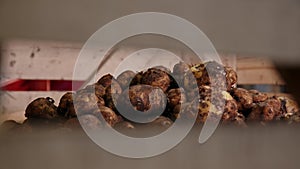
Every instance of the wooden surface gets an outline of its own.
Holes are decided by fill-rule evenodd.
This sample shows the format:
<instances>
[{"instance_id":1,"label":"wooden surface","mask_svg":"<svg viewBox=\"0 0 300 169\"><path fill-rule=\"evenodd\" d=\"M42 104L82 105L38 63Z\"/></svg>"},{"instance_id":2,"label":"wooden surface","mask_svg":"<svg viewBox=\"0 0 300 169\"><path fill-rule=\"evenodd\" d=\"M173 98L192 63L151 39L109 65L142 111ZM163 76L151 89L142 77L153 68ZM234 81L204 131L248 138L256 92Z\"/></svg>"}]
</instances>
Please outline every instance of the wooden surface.
<instances>
[{"instance_id":1,"label":"wooden surface","mask_svg":"<svg viewBox=\"0 0 300 169\"><path fill-rule=\"evenodd\" d=\"M73 71L74 66L80 50L82 45L75 43L69 43L49 41L42 41L20 40L11 40L5 41L1 44L1 65L0 72L2 81L19 78L26 79L72 79Z\"/></svg>"},{"instance_id":2,"label":"wooden surface","mask_svg":"<svg viewBox=\"0 0 300 169\"><path fill-rule=\"evenodd\" d=\"M284 82L271 60L262 57L246 56L237 56L236 64L237 68L236 68L238 76L238 84L264 84L279 85L284 84Z\"/></svg>"}]
</instances>

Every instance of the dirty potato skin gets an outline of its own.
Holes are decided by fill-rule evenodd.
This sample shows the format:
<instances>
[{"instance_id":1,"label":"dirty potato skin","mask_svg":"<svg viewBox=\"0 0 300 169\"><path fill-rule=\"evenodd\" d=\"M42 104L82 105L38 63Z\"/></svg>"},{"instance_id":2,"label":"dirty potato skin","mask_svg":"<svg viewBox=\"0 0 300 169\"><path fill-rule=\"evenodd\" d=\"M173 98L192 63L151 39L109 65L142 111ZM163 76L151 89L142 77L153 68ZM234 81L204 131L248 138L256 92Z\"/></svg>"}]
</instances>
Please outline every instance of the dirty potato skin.
<instances>
[{"instance_id":1,"label":"dirty potato skin","mask_svg":"<svg viewBox=\"0 0 300 169\"><path fill-rule=\"evenodd\" d=\"M149 110L151 108L152 112L160 108L166 104L164 99L164 94L158 87L154 87L147 85L136 85L130 87L128 91L128 89L123 92L121 97L118 100L118 104L122 105L125 109L129 108L129 112L131 110L132 106L134 110L145 112ZM129 98L129 100L127 99L125 98ZM153 103L152 105L150 104Z\"/></svg>"},{"instance_id":2,"label":"dirty potato skin","mask_svg":"<svg viewBox=\"0 0 300 169\"><path fill-rule=\"evenodd\" d=\"M185 105L183 105L182 115L178 118L190 119L191 118L197 118L196 122L199 123L203 123L206 121L207 117L210 112L210 107L212 106L210 102L208 101L207 103L207 101L195 99L195 100Z\"/></svg>"},{"instance_id":3,"label":"dirty potato skin","mask_svg":"<svg viewBox=\"0 0 300 169\"><path fill-rule=\"evenodd\" d=\"M217 86L221 90L225 90L230 91L232 87L236 84L237 80L237 75L235 71L230 67L224 67L220 64L214 61L208 61L210 62L196 64L191 66L190 69L194 76L197 80L197 84L198 86L207 85L212 86ZM190 86L192 81L195 81L188 76L190 76L189 74L185 74L184 82L185 86ZM224 84L220 83L222 82L226 83Z\"/></svg>"},{"instance_id":4,"label":"dirty potato skin","mask_svg":"<svg viewBox=\"0 0 300 169\"><path fill-rule=\"evenodd\" d=\"M58 113L63 116L67 118L77 117L76 116L76 112L74 108L73 99L74 93L72 92L68 92L66 93L61 97L58 108Z\"/></svg>"},{"instance_id":5,"label":"dirty potato skin","mask_svg":"<svg viewBox=\"0 0 300 169\"><path fill-rule=\"evenodd\" d=\"M226 68L221 64L215 61L210 61L205 63L205 70L202 79L205 79L204 84L217 87L218 90L220 91L224 91L229 88L228 85L231 87L231 83L227 81L226 76Z\"/></svg>"},{"instance_id":6,"label":"dirty potato skin","mask_svg":"<svg viewBox=\"0 0 300 169\"><path fill-rule=\"evenodd\" d=\"M192 66L190 69L194 75L197 80L197 82L198 86L207 85L209 85L218 86L222 91L227 89L227 84L224 84L220 83L223 81L226 82L226 75L225 68L220 64L214 61L208 61L210 62L195 64L197 65Z\"/></svg>"},{"instance_id":7,"label":"dirty potato skin","mask_svg":"<svg viewBox=\"0 0 300 169\"><path fill-rule=\"evenodd\" d=\"M203 86L200 86L192 90L186 92L187 99L188 101L192 101L197 98L199 98L201 100L210 101L211 97L212 90L210 86L206 85L201 85Z\"/></svg>"},{"instance_id":8,"label":"dirty potato skin","mask_svg":"<svg viewBox=\"0 0 300 169\"><path fill-rule=\"evenodd\" d=\"M150 85L153 86L161 88L164 92L166 92L170 85L170 78L167 72L164 71L160 69L156 68L149 68L143 75L142 80L142 84Z\"/></svg>"},{"instance_id":9,"label":"dirty potato skin","mask_svg":"<svg viewBox=\"0 0 300 169\"><path fill-rule=\"evenodd\" d=\"M211 87L207 85L202 85L204 86L199 86L199 96L201 100L204 100L209 101L211 99L212 91Z\"/></svg>"},{"instance_id":10,"label":"dirty potato skin","mask_svg":"<svg viewBox=\"0 0 300 169\"><path fill-rule=\"evenodd\" d=\"M112 127L121 120L113 110L108 107L102 106L100 107L98 108L100 109L96 109L90 114L93 114L95 116L101 121L101 119L103 119L110 125L108 126L112 126Z\"/></svg>"},{"instance_id":11,"label":"dirty potato skin","mask_svg":"<svg viewBox=\"0 0 300 169\"><path fill-rule=\"evenodd\" d=\"M194 91L198 89L198 87L203 85L205 84L202 84L203 77L202 79L204 68L204 64L198 64L200 65L195 65L191 67L184 73L182 81L184 89L186 90L186 92Z\"/></svg>"},{"instance_id":12,"label":"dirty potato skin","mask_svg":"<svg viewBox=\"0 0 300 169\"><path fill-rule=\"evenodd\" d=\"M201 63L194 65L191 67L190 66L190 71L192 72L194 76L197 80L197 82L198 86L207 85L211 84L210 83L209 78L207 72L205 68L205 64L204 63ZM187 81L186 83L188 83Z\"/></svg>"},{"instance_id":13,"label":"dirty potato skin","mask_svg":"<svg viewBox=\"0 0 300 169\"><path fill-rule=\"evenodd\" d=\"M226 101L226 102L222 118L224 120L233 120L238 114L238 108L237 104L235 100L230 100Z\"/></svg>"},{"instance_id":14,"label":"dirty potato skin","mask_svg":"<svg viewBox=\"0 0 300 169\"><path fill-rule=\"evenodd\" d=\"M120 85L117 81L112 81L111 85L107 87L106 86L105 94L106 92L105 97L107 97L112 94L120 94L122 93L122 89Z\"/></svg>"},{"instance_id":15,"label":"dirty potato skin","mask_svg":"<svg viewBox=\"0 0 300 169\"><path fill-rule=\"evenodd\" d=\"M290 99L285 97L273 97L269 98L263 102L258 102L260 103L256 104L247 118L248 121L261 121L266 122L276 120L282 120L280 119L287 120L288 124L295 122L300 122L298 119L299 115L299 109L297 105L297 103Z\"/></svg>"},{"instance_id":16,"label":"dirty potato skin","mask_svg":"<svg viewBox=\"0 0 300 169\"><path fill-rule=\"evenodd\" d=\"M281 107L281 102L277 97L273 97L266 100L265 105L262 111L262 120L267 121L272 121L276 117L280 117L283 113Z\"/></svg>"},{"instance_id":17,"label":"dirty potato skin","mask_svg":"<svg viewBox=\"0 0 300 169\"><path fill-rule=\"evenodd\" d=\"M117 81L113 81L111 85L112 86L107 87L106 90L106 94L104 98L105 100L105 105L110 108L114 110L116 109L115 106L116 102L121 94L122 94L122 89Z\"/></svg>"},{"instance_id":18,"label":"dirty potato skin","mask_svg":"<svg viewBox=\"0 0 300 169\"><path fill-rule=\"evenodd\" d=\"M132 71L128 70L126 71L125 71L118 76L117 79L118 82L123 90L130 86L130 84L136 75L136 73Z\"/></svg>"},{"instance_id":19,"label":"dirty potato skin","mask_svg":"<svg viewBox=\"0 0 300 169\"><path fill-rule=\"evenodd\" d=\"M136 74L132 80L130 84L130 86L132 86L137 85L142 83L142 80L144 72L142 71L141 71L137 73Z\"/></svg>"},{"instance_id":20,"label":"dirty potato skin","mask_svg":"<svg viewBox=\"0 0 300 169\"><path fill-rule=\"evenodd\" d=\"M249 109L253 107L253 99L252 95L248 90L241 88L236 88L232 90L232 94L236 100L237 100L238 104L239 111L243 111L245 109Z\"/></svg>"},{"instance_id":21,"label":"dirty potato skin","mask_svg":"<svg viewBox=\"0 0 300 169\"><path fill-rule=\"evenodd\" d=\"M247 117L247 121L252 121L250 122L257 121L261 121L262 113L262 109L263 111L264 105L266 103L257 103L259 104L255 104L252 109L248 116Z\"/></svg>"},{"instance_id":22,"label":"dirty potato skin","mask_svg":"<svg viewBox=\"0 0 300 169\"><path fill-rule=\"evenodd\" d=\"M186 102L186 97L183 89L181 88L175 88L177 89L173 89L169 90L167 95L168 105L169 108L173 108L177 105L179 105Z\"/></svg>"},{"instance_id":23,"label":"dirty potato skin","mask_svg":"<svg viewBox=\"0 0 300 169\"><path fill-rule=\"evenodd\" d=\"M267 122L275 120L277 118L281 118L284 114L283 110L282 109L282 104L280 100L276 97L271 97L273 98L268 98L266 101L262 102L259 103L254 106L251 111L247 118L247 120L252 121L260 121Z\"/></svg>"},{"instance_id":24,"label":"dirty potato skin","mask_svg":"<svg viewBox=\"0 0 300 169\"><path fill-rule=\"evenodd\" d=\"M82 92L92 93L96 93L94 94L99 98L104 98L106 93L106 88L101 85L97 83L94 84L90 85L89 85L82 90Z\"/></svg>"},{"instance_id":25,"label":"dirty potato skin","mask_svg":"<svg viewBox=\"0 0 300 169\"><path fill-rule=\"evenodd\" d=\"M180 63L175 64L173 68L173 72L171 74L172 78L171 76L171 87L174 88L178 88L178 86L184 87L183 86L184 76L187 71L189 70L189 66L186 64L182 62L178 62Z\"/></svg>"},{"instance_id":26,"label":"dirty potato skin","mask_svg":"<svg viewBox=\"0 0 300 169\"><path fill-rule=\"evenodd\" d=\"M216 62L211 61L209 62L196 64L190 67L190 71L187 71L184 75L183 82L184 88L188 91L192 91L201 86L213 86L216 91L216 89L220 91L229 90L226 88L231 88L231 81L230 83L230 87L227 86L226 75L225 68L220 64Z\"/></svg>"},{"instance_id":27,"label":"dirty potato skin","mask_svg":"<svg viewBox=\"0 0 300 169\"><path fill-rule=\"evenodd\" d=\"M158 69L162 71L167 73L169 77L170 81L169 87L168 87L167 91L171 89L178 88L179 88L179 87L178 83L174 77L174 76L169 68L167 68L163 66L156 66L152 68Z\"/></svg>"},{"instance_id":28,"label":"dirty potato skin","mask_svg":"<svg viewBox=\"0 0 300 169\"><path fill-rule=\"evenodd\" d=\"M184 75L184 74L189 68L189 66L183 62L178 62L180 63L175 64L173 68L173 73L177 75L182 75L180 76Z\"/></svg>"},{"instance_id":29,"label":"dirty potato skin","mask_svg":"<svg viewBox=\"0 0 300 169\"><path fill-rule=\"evenodd\" d=\"M54 101L52 98L46 97L48 98L38 98L31 102L27 107L25 111L25 117L30 118L34 118L49 119L49 120L57 118L59 116L57 111L57 107L54 105Z\"/></svg>"},{"instance_id":30,"label":"dirty potato skin","mask_svg":"<svg viewBox=\"0 0 300 169\"><path fill-rule=\"evenodd\" d=\"M263 102L267 100L268 98L267 94L259 92L258 90L249 90L249 92L252 96L253 100L254 103Z\"/></svg>"},{"instance_id":31,"label":"dirty potato skin","mask_svg":"<svg viewBox=\"0 0 300 169\"><path fill-rule=\"evenodd\" d=\"M168 111L164 112L163 116L164 114L164 116L169 118L173 121L174 121L179 118L181 118L181 116L180 112L187 109L185 108L191 104L188 102L185 103L176 105L173 109L172 107L172 109L168 108Z\"/></svg>"},{"instance_id":32,"label":"dirty potato skin","mask_svg":"<svg viewBox=\"0 0 300 169\"><path fill-rule=\"evenodd\" d=\"M81 93L77 93L74 98L74 107L75 105L77 115L80 115L89 113L93 111L99 107L103 106L105 105L105 101L101 98L99 99L94 93L90 93L80 92Z\"/></svg>"},{"instance_id":33,"label":"dirty potato skin","mask_svg":"<svg viewBox=\"0 0 300 169\"><path fill-rule=\"evenodd\" d=\"M105 102L105 106L110 107L110 108L115 110L115 105L116 101L121 93L122 93L122 89L120 84L119 83L111 74L107 74L100 78L97 83L101 85L105 88L105 95L101 98L103 98Z\"/></svg>"},{"instance_id":34,"label":"dirty potato skin","mask_svg":"<svg viewBox=\"0 0 300 169\"><path fill-rule=\"evenodd\" d=\"M110 85L111 87L112 81L115 81L114 77L110 74L107 74L103 76L96 82L101 85L105 88L109 87Z\"/></svg>"},{"instance_id":35,"label":"dirty potato skin","mask_svg":"<svg viewBox=\"0 0 300 169\"><path fill-rule=\"evenodd\" d=\"M104 95L106 96L102 95L102 98L108 97L109 95L114 94L118 94L122 93L122 89L119 83L112 75L109 74L105 75L98 80L97 84L99 84L104 87L105 91L106 92L101 92L106 94Z\"/></svg>"},{"instance_id":36,"label":"dirty potato skin","mask_svg":"<svg viewBox=\"0 0 300 169\"><path fill-rule=\"evenodd\" d=\"M233 120L239 115L238 110L238 106L236 101L227 91L223 91L222 94L222 96L225 102L223 113L222 117L223 121L229 121L227 120L231 121Z\"/></svg>"},{"instance_id":37,"label":"dirty potato skin","mask_svg":"<svg viewBox=\"0 0 300 169\"><path fill-rule=\"evenodd\" d=\"M208 90L204 90L200 99L196 99L192 101L189 105L186 106L183 112L184 116L190 118L194 118L196 114L192 114L192 112L197 112L197 122L198 122L202 123L206 121L209 114L211 114L215 117L222 115L223 122L224 121L231 121L235 119L237 117L238 113L238 108L237 103L228 92L224 91L221 92L219 97L216 98L212 100L211 98L211 94L205 97L205 93L212 93L208 91L211 88L205 88ZM219 108L224 108L222 109Z\"/></svg>"},{"instance_id":38,"label":"dirty potato skin","mask_svg":"<svg viewBox=\"0 0 300 169\"><path fill-rule=\"evenodd\" d=\"M283 116L282 116L285 120L289 120L293 115L294 117L294 115L299 113L299 108L297 102L287 97L278 97L278 98L281 102L283 112Z\"/></svg>"},{"instance_id":39,"label":"dirty potato skin","mask_svg":"<svg viewBox=\"0 0 300 169\"><path fill-rule=\"evenodd\" d=\"M224 67L226 75L224 76L226 76L227 90L228 91L230 91L232 87L234 87L237 82L237 75L236 71L232 70L234 69L230 67Z\"/></svg>"}]
</instances>

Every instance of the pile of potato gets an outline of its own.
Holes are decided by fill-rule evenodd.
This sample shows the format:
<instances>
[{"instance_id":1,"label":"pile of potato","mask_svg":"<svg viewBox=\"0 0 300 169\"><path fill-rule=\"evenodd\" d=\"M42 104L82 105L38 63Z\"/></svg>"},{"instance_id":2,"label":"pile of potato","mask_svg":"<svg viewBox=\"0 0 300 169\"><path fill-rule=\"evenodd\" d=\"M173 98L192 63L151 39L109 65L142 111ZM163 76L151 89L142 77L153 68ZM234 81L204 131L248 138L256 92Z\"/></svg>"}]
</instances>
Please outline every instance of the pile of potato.
<instances>
[{"instance_id":1,"label":"pile of potato","mask_svg":"<svg viewBox=\"0 0 300 169\"><path fill-rule=\"evenodd\" d=\"M296 102L286 97L281 97L273 96L269 98L267 94L254 90L249 90L241 88L236 88L237 78L236 72L230 67L225 67L217 62L211 61L212 62L201 63L193 65L187 65L181 62L175 65L172 71L162 66L153 67L141 72L125 71L116 78L109 74L102 77L95 83L75 92L67 92L61 98L58 105L55 105L55 101L51 98L38 98L32 101L27 107L25 111L26 119L23 124L19 124L12 120L7 121L2 124L2 128L13 130L26 131L33 131L44 127L54 129L63 128L72 130L81 128L80 122L87 127L92 129L109 127L135 129L140 124L127 118L124 114L140 116L146 118L155 119L145 125L166 128L179 118L189 119L196 118L196 123L204 123L207 119L214 120L221 119L221 124L234 124L240 126L246 126L251 122L258 122L261 124L266 124L277 121L283 121L289 123L295 123L300 122L300 114ZM155 114L159 111L159 115Z\"/></svg>"}]
</instances>

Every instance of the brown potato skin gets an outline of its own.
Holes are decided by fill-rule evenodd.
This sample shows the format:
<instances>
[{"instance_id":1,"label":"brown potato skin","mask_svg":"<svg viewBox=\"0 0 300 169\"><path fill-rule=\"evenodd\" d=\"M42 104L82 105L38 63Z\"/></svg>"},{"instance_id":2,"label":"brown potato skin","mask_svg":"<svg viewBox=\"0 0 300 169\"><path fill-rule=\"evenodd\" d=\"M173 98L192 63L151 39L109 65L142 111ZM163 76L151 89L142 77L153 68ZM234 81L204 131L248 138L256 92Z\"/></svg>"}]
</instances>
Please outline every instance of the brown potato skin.
<instances>
[{"instance_id":1,"label":"brown potato skin","mask_svg":"<svg viewBox=\"0 0 300 169\"><path fill-rule=\"evenodd\" d=\"M107 74L103 76L96 82L101 85L105 88L108 88L106 87L111 86L112 80L114 80L114 77L110 74Z\"/></svg>"},{"instance_id":2,"label":"brown potato skin","mask_svg":"<svg viewBox=\"0 0 300 169\"><path fill-rule=\"evenodd\" d=\"M284 111L282 106L282 102L276 97L273 97L269 98L263 102L261 102L255 105L250 113L247 118L247 120L252 121L258 121L269 122L278 119L278 120L284 116Z\"/></svg>"},{"instance_id":3,"label":"brown potato skin","mask_svg":"<svg viewBox=\"0 0 300 169\"><path fill-rule=\"evenodd\" d=\"M235 88L232 90L232 94L236 100L237 100L238 104L239 111L243 111L245 109L249 109L253 107L254 106L253 102L253 98L251 93L247 90L242 88Z\"/></svg>"},{"instance_id":4,"label":"brown potato skin","mask_svg":"<svg viewBox=\"0 0 300 169\"><path fill-rule=\"evenodd\" d=\"M275 117L280 116L282 115L281 102L278 98L274 97L273 97L266 100L265 105L262 111L263 111L262 114L262 120L265 121L271 121L275 119Z\"/></svg>"},{"instance_id":5,"label":"brown potato skin","mask_svg":"<svg viewBox=\"0 0 300 169\"><path fill-rule=\"evenodd\" d=\"M250 94L252 94L253 101L254 103L263 102L267 100L268 98L267 94L259 92L258 90L249 90Z\"/></svg>"},{"instance_id":6,"label":"brown potato skin","mask_svg":"<svg viewBox=\"0 0 300 169\"><path fill-rule=\"evenodd\" d=\"M235 72L232 67L224 67L226 73L225 77L226 75L227 90L228 91L229 91L236 85L238 77L237 76L236 70Z\"/></svg>"},{"instance_id":7,"label":"brown potato skin","mask_svg":"<svg viewBox=\"0 0 300 169\"><path fill-rule=\"evenodd\" d=\"M164 92L166 92L170 85L170 83L171 81L169 76L168 73L160 69L156 68L150 68L143 74L142 81L141 79L142 84L150 85L152 86L161 88Z\"/></svg>"},{"instance_id":8,"label":"brown potato skin","mask_svg":"<svg viewBox=\"0 0 300 169\"><path fill-rule=\"evenodd\" d=\"M183 103L187 101L186 96L183 89L181 88L175 88L177 89L172 89L168 91L167 95L168 103L169 108L174 108L174 107Z\"/></svg>"},{"instance_id":9,"label":"brown potato skin","mask_svg":"<svg viewBox=\"0 0 300 169\"><path fill-rule=\"evenodd\" d=\"M108 124L108 126L113 126L121 120L113 110L108 107L102 106L100 107L98 107L100 108L95 110L91 113L95 116L101 121L104 123L102 124ZM106 121L102 121L103 118Z\"/></svg>"},{"instance_id":10,"label":"brown potato skin","mask_svg":"<svg viewBox=\"0 0 300 169\"><path fill-rule=\"evenodd\" d=\"M118 76L117 79L118 82L123 90L130 86L130 85L132 81L136 75L136 73L132 71L128 70L126 71L125 71Z\"/></svg>"},{"instance_id":11,"label":"brown potato skin","mask_svg":"<svg viewBox=\"0 0 300 169\"><path fill-rule=\"evenodd\" d=\"M124 91L122 95L118 101L118 104L121 104L125 109L131 107L138 111L145 112L149 110L151 108L152 111L154 111L166 104L165 100L163 99L164 95L164 94L160 89L160 88L147 85L135 85ZM129 100L125 98L129 96ZM149 103L153 103L152 105Z\"/></svg>"},{"instance_id":12,"label":"brown potato skin","mask_svg":"<svg viewBox=\"0 0 300 169\"><path fill-rule=\"evenodd\" d=\"M95 95L99 98L104 98L106 93L106 88L101 85L97 83L94 84L90 85L89 85L82 91L84 91L88 93L95 93Z\"/></svg>"},{"instance_id":13,"label":"brown potato skin","mask_svg":"<svg viewBox=\"0 0 300 169\"><path fill-rule=\"evenodd\" d=\"M81 93L77 93L74 98L74 107L75 105L77 115L81 115L90 113L94 111L94 110L99 108L100 107L105 105L105 103L104 99L100 98L100 99L93 93L79 92Z\"/></svg>"},{"instance_id":14,"label":"brown potato skin","mask_svg":"<svg viewBox=\"0 0 300 169\"><path fill-rule=\"evenodd\" d=\"M67 118L77 117L76 112L74 107L73 98L75 93L71 92L68 92L66 93L61 97L58 108L58 113L63 116Z\"/></svg>"},{"instance_id":15,"label":"brown potato skin","mask_svg":"<svg viewBox=\"0 0 300 169\"><path fill-rule=\"evenodd\" d=\"M49 119L49 120L57 118L59 115L57 111L57 108L54 104L54 102L52 98L46 97L48 98L38 98L31 102L27 107L25 111L25 117L30 118L34 118Z\"/></svg>"}]
</instances>

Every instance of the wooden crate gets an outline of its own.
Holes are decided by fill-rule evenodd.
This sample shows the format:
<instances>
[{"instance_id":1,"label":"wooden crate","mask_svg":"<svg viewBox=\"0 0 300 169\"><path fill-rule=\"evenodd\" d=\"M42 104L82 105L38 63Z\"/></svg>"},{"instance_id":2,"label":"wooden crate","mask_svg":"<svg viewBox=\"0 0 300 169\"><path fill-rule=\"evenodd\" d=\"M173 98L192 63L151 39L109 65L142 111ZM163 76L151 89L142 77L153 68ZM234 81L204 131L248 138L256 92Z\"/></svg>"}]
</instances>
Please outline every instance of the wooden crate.
<instances>
[{"instance_id":1,"label":"wooden crate","mask_svg":"<svg viewBox=\"0 0 300 169\"><path fill-rule=\"evenodd\" d=\"M77 43L65 42L45 41L23 40L9 40L3 42L1 45L1 64L0 73L1 77L0 82L2 86L8 83L12 80L19 79L37 79L66 80L72 80L75 63L83 44ZM238 84L259 84L282 85L284 83L278 74L272 63L264 57L241 56L234 54L222 53L220 55L222 60L225 65L233 67L238 72ZM57 105L60 97L66 92L64 91L2 91L0 97L1 102L0 107L0 122L11 117L19 121L24 120L24 111L27 105L34 99L38 97L53 97ZM111 73L115 71L114 69L122 62L127 55L139 49L138 47L119 47L118 50L114 51L112 55L112 59L109 60L109 64L104 65L103 69L98 73L99 77L106 73ZM182 51L180 48L172 49L173 54L183 57L189 57L190 53L186 51ZM146 51L146 57L150 58L154 56L159 56L161 51ZM162 63L167 64L171 67L176 63L168 60L161 60ZM133 65L137 65L137 69L141 66L144 66L137 63L133 63ZM75 80L85 80L84 78L80 78Z\"/></svg>"}]
</instances>

